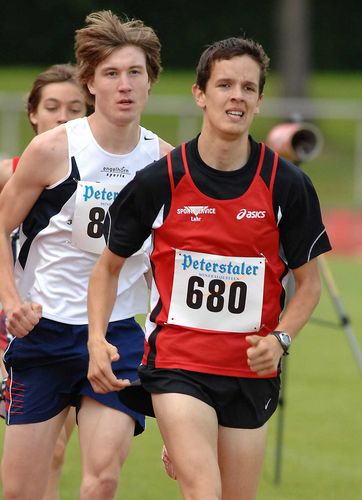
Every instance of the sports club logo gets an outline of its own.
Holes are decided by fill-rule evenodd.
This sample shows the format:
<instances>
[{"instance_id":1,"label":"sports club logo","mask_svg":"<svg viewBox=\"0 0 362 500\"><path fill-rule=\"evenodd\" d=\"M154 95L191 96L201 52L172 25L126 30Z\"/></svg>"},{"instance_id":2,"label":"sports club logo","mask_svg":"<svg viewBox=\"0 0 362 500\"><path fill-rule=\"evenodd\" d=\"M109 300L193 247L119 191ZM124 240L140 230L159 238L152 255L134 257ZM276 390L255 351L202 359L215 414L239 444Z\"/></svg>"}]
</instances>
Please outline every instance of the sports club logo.
<instances>
[{"instance_id":1,"label":"sports club logo","mask_svg":"<svg viewBox=\"0 0 362 500\"><path fill-rule=\"evenodd\" d=\"M264 219L266 216L266 211L264 210L248 210L244 208L237 213L236 218L237 220L248 219Z\"/></svg>"},{"instance_id":2,"label":"sports club logo","mask_svg":"<svg viewBox=\"0 0 362 500\"><path fill-rule=\"evenodd\" d=\"M193 222L198 222L202 220L202 216L201 218L200 215L215 215L216 213L216 208L214 208L207 206L184 206L183 208L179 208L177 209L177 213L178 215L189 214L190 216L190 220Z\"/></svg>"},{"instance_id":3,"label":"sports club logo","mask_svg":"<svg viewBox=\"0 0 362 500\"><path fill-rule=\"evenodd\" d=\"M130 176L131 172L125 167L120 167L106 166L100 171L107 174L106 175L106 176L112 178L125 178Z\"/></svg>"}]
</instances>

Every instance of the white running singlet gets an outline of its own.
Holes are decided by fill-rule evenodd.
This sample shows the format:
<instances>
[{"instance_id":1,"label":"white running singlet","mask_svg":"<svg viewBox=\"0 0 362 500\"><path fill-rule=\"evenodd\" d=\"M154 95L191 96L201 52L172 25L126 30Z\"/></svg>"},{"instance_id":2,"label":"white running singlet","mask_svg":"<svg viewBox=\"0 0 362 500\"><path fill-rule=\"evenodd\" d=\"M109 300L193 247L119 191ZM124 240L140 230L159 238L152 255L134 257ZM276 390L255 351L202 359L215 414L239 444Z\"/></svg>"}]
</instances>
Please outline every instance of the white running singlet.
<instances>
[{"instance_id":1,"label":"white running singlet","mask_svg":"<svg viewBox=\"0 0 362 500\"><path fill-rule=\"evenodd\" d=\"M84 324L88 323L87 312L87 290L90 273L104 245L102 227L106 212L116 193L134 177L136 172L159 158L159 139L155 134L141 127L139 142L132 152L122 155L108 153L99 146L93 137L87 118L79 118L65 124L68 138L69 156L69 171L65 178L44 190L21 226L20 239L20 250L15 268L16 280L23 300L40 303L43 308L43 316L49 319L70 324ZM118 294L110 320L114 321L132 317L136 314L147 312L148 291L144 275L149 266L149 259L146 252L141 251L127 259L122 271ZM84 203L77 204L76 222L74 226L77 193L78 186L78 200L89 201L89 206Z\"/></svg>"}]
</instances>

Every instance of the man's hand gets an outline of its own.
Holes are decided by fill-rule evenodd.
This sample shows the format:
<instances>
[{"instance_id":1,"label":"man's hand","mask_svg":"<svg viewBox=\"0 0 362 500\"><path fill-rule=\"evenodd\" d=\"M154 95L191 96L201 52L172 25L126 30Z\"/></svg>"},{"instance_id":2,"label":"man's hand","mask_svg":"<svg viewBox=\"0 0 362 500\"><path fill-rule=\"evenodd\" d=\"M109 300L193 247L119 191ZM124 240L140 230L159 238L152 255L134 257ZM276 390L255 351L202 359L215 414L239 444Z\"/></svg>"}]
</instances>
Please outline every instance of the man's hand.
<instances>
[{"instance_id":1,"label":"man's hand","mask_svg":"<svg viewBox=\"0 0 362 500\"><path fill-rule=\"evenodd\" d=\"M117 348L103 339L96 342L97 343L88 344L89 356L88 378L95 392L100 393L106 393L121 390L130 385L130 381L126 379L121 380L116 378L112 370L111 363L117 361L119 358L119 354Z\"/></svg>"},{"instance_id":2,"label":"man's hand","mask_svg":"<svg viewBox=\"0 0 362 500\"><path fill-rule=\"evenodd\" d=\"M9 311L6 311L6 317L5 324L8 331L11 335L20 338L25 337L39 322L42 316L42 305L35 303L23 303Z\"/></svg>"},{"instance_id":3,"label":"man's hand","mask_svg":"<svg viewBox=\"0 0 362 500\"><path fill-rule=\"evenodd\" d=\"M252 346L247 349L248 363L251 370L262 376L271 374L277 370L280 359L284 352L278 340L272 335L263 336L251 335L246 337L247 342Z\"/></svg>"}]
</instances>

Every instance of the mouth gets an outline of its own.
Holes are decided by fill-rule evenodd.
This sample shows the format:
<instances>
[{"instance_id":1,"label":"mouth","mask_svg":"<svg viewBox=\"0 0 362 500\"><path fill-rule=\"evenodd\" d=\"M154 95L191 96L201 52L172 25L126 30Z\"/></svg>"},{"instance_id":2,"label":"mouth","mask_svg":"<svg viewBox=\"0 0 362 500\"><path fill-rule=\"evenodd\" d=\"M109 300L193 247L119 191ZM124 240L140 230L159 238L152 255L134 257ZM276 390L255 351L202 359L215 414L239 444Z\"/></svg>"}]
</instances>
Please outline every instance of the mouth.
<instances>
[{"instance_id":1,"label":"mouth","mask_svg":"<svg viewBox=\"0 0 362 500\"><path fill-rule=\"evenodd\" d=\"M226 112L227 115L233 117L241 118L243 117L245 113L243 111L237 110L231 110Z\"/></svg>"},{"instance_id":2,"label":"mouth","mask_svg":"<svg viewBox=\"0 0 362 500\"><path fill-rule=\"evenodd\" d=\"M117 101L117 104L122 105L129 105L133 103L134 102L130 99L129 99L123 98L125 99L121 99Z\"/></svg>"}]
</instances>

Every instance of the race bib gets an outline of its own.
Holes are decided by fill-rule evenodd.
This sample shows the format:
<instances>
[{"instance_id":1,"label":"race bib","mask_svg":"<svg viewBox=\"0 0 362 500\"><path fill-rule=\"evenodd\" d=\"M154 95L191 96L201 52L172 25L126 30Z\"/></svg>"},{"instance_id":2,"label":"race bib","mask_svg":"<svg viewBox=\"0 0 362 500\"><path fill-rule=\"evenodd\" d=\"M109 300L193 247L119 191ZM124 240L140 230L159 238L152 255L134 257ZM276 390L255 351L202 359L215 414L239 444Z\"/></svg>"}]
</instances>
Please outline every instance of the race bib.
<instances>
[{"instance_id":1,"label":"race bib","mask_svg":"<svg viewBox=\"0 0 362 500\"><path fill-rule=\"evenodd\" d=\"M116 198L118 194L126 184L107 184L102 182L80 181L77 184L75 210L72 225L72 243L79 248L86 251L99 254L102 252L106 245L103 233L105 217L110 206Z\"/></svg>"},{"instance_id":2,"label":"race bib","mask_svg":"<svg viewBox=\"0 0 362 500\"><path fill-rule=\"evenodd\" d=\"M260 331L264 286L265 264L265 257L234 257L214 255L175 249L175 257L174 276L172 288L172 293L168 318L168 323L187 327L213 331L244 332Z\"/></svg>"}]
</instances>

